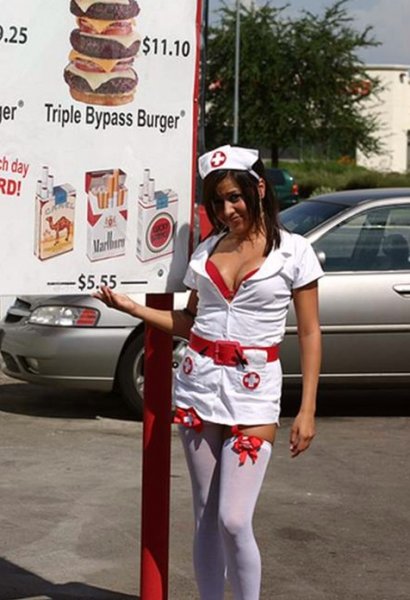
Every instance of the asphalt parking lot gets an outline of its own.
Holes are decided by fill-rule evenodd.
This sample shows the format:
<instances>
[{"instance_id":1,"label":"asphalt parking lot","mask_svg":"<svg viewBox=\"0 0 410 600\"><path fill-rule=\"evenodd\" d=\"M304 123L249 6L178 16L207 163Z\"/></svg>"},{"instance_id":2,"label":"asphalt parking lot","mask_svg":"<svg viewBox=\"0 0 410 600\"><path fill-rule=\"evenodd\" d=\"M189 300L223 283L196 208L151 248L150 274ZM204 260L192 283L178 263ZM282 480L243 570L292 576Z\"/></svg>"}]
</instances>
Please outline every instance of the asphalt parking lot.
<instances>
[{"instance_id":1,"label":"asphalt parking lot","mask_svg":"<svg viewBox=\"0 0 410 600\"><path fill-rule=\"evenodd\" d=\"M142 427L110 396L42 388L15 382L0 375L1 521L0 600L138 600L139 583L140 492ZM409 458L410 404L408 390L378 390L327 392L320 396L317 439L309 452L293 461L288 456L287 438L296 400L293 394L285 394L282 425L255 518L255 526L263 557L263 586L261 600L407 600L410 596L410 571L408 565L410 553L410 479ZM170 579L169 600L196 600L190 558L191 518L190 487L176 431L172 438Z\"/></svg>"}]
</instances>

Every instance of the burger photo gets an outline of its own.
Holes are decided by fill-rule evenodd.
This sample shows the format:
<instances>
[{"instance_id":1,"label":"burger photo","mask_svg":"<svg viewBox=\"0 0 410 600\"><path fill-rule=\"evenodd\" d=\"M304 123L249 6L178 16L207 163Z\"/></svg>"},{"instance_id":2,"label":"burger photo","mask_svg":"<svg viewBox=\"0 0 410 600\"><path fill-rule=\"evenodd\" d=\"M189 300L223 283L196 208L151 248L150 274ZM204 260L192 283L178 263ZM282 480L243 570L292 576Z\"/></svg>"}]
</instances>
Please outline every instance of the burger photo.
<instances>
[{"instance_id":1,"label":"burger photo","mask_svg":"<svg viewBox=\"0 0 410 600\"><path fill-rule=\"evenodd\" d=\"M136 0L98 0L71 0L70 10L76 17L78 27L71 32L70 41L73 49L70 53L69 62L64 71L64 78L69 87L71 95L75 100L86 103L112 106L125 104L133 101L138 80L133 64L141 43L140 38L135 28L135 18L140 10Z\"/></svg>"}]
</instances>

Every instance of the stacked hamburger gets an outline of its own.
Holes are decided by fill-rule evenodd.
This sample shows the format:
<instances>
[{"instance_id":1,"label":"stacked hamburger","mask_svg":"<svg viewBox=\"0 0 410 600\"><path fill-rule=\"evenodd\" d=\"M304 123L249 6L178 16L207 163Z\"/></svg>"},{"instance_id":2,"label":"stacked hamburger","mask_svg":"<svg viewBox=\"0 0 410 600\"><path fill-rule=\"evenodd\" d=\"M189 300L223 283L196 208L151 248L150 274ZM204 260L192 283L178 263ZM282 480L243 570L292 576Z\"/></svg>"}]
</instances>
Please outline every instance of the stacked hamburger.
<instances>
[{"instance_id":1,"label":"stacked hamburger","mask_svg":"<svg viewBox=\"0 0 410 600\"><path fill-rule=\"evenodd\" d=\"M113 106L127 104L133 100L138 80L133 64L140 46L140 38L135 29L135 18L140 10L136 0L71 0L70 10L77 18L78 27L71 32L70 41L73 48L69 57L70 62L64 71L64 78L69 86L71 95L75 99L83 103Z\"/></svg>"}]
</instances>

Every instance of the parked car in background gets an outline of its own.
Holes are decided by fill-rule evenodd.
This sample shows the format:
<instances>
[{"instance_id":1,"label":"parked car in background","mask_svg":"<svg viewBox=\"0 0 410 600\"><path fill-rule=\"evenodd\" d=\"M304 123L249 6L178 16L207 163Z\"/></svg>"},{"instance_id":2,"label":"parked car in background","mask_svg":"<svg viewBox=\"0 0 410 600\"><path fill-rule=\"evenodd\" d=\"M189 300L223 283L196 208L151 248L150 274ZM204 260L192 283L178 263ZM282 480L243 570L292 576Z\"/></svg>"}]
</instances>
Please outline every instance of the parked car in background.
<instances>
[{"instance_id":1,"label":"parked car in background","mask_svg":"<svg viewBox=\"0 0 410 600\"><path fill-rule=\"evenodd\" d=\"M280 209L281 210L285 209L299 202L299 188L294 178L287 169L276 168L267 168L266 173L267 179L273 188L279 201Z\"/></svg>"},{"instance_id":2,"label":"parked car in background","mask_svg":"<svg viewBox=\"0 0 410 600\"><path fill-rule=\"evenodd\" d=\"M78 295L62 295L58 296L21 296L16 298L0 325L0 341L2 369L8 376L33 383L109 392L118 391L137 417L142 417L144 370L144 328L142 322L126 314L109 308L92 296ZM177 369L186 345L186 341L174 337L173 369ZM175 305L185 306L186 294L175 294ZM144 303L144 295L134 297Z\"/></svg>"},{"instance_id":3,"label":"parked car in background","mask_svg":"<svg viewBox=\"0 0 410 600\"><path fill-rule=\"evenodd\" d=\"M281 223L289 230L306 236L312 243L326 274L320 283L320 308L324 347L321 383L344 384L410 384L410 190L410 189L386 189L348 191L318 196L280 212ZM54 296L50 297L19 297L9 309L0 327L1 353L4 372L9 376L35 383L72 386L107 391L118 389L137 415L141 416L143 401L143 324L127 315L108 308L94 298L85 296ZM300 375L295 314L291 308L287 325L287 334L281 348L285 385L300 383ZM177 370L186 344L185 340L175 339L174 346L173 368ZM186 294L175 294L175 305L182 307L186 300Z\"/></svg>"},{"instance_id":4,"label":"parked car in background","mask_svg":"<svg viewBox=\"0 0 410 600\"><path fill-rule=\"evenodd\" d=\"M306 236L311 242L324 268L325 276L320 283L320 313L323 338L323 358L321 382L341 384L410 384L410 251L410 188L344 191L315 197L280 213L282 222L287 229ZM286 341L283 345L282 355L286 376L289 381L298 377L299 367L295 359L297 348L295 318L291 310Z\"/></svg>"}]
</instances>

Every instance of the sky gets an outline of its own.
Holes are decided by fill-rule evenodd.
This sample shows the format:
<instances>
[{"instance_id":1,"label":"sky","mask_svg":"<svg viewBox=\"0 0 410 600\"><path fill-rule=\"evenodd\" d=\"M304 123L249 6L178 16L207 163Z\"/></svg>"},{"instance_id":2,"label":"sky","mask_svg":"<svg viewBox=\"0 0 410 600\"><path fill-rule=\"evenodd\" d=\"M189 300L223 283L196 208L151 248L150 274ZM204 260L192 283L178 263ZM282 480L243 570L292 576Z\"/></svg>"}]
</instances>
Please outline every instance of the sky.
<instances>
[{"instance_id":1,"label":"sky","mask_svg":"<svg viewBox=\"0 0 410 600\"><path fill-rule=\"evenodd\" d=\"M347 11L354 19L352 25L361 31L368 25L373 26L373 36L377 41L382 42L380 46L363 51L358 57L367 64L410 65L410 38L409 34L410 12L410 0L349 0L346 4ZM333 4L333 0L271 0L271 5L280 7L289 4L285 14L292 16L297 16L304 9L314 14L323 14L324 8ZM221 4L221 0L209 0L210 12L214 13ZM234 6L237 0L225 0L226 4ZM263 0L256 0L256 4L264 4ZM243 5L253 0L242 0Z\"/></svg>"}]
</instances>

